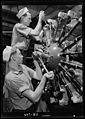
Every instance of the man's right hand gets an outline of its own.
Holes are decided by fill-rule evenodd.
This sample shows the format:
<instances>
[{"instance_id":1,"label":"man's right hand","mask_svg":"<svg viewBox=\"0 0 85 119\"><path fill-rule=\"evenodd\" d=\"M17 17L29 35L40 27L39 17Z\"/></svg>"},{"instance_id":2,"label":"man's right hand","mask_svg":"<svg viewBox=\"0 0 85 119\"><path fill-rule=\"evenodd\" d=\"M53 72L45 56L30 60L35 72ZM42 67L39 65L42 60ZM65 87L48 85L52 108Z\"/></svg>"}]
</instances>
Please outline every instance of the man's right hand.
<instances>
[{"instance_id":1,"label":"man's right hand","mask_svg":"<svg viewBox=\"0 0 85 119\"><path fill-rule=\"evenodd\" d=\"M44 11L40 11L39 15L39 19L42 20L44 20L45 16L45 15Z\"/></svg>"},{"instance_id":2,"label":"man's right hand","mask_svg":"<svg viewBox=\"0 0 85 119\"><path fill-rule=\"evenodd\" d=\"M54 74L53 71L49 71L49 72L44 74L45 77L51 80L55 79L54 78Z\"/></svg>"}]
</instances>

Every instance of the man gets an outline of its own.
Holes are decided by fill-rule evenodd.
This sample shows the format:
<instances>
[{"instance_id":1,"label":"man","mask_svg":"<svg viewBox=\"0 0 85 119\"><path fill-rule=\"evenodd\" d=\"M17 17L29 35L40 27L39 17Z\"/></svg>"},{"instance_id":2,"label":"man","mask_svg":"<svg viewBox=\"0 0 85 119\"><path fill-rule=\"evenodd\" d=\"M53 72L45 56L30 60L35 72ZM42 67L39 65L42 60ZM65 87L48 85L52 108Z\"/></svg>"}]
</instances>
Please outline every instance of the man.
<instances>
[{"instance_id":1,"label":"man","mask_svg":"<svg viewBox=\"0 0 85 119\"><path fill-rule=\"evenodd\" d=\"M25 7L21 9L16 16L17 16L20 21L20 23L16 23L13 29L12 38L11 46L13 46L17 47L22 50L22 54L26 56L28 52L27 51L30 43L30 39L31 40L29 36L38 36L42 28L42 22L45 16L44 11L40 11L39 16L38 22L35 28L35 29L30 28L29 26L31 22L31 15L28 9L26 8L28 7Z\"/></svg>"},{"instance_id":2,"label":"man","mask_svg":"<svg viewBox=\"0 0 85 119\"><path fill-rule=\"evenodd\" d=\"M29 66L28 60L29 61L29 60L25 58L25 57L29 56L28 53L29 48L28 50L28 48L30 44L30 36L37 37L39 34L42 28L42 22L45 16L44 11L40 11L39 16L38 22L35 28L35 29L30 28L29 26L31 22L31 15L28 9L26 8L28 7L25 7L23 8L18 12L16 16L17 16L20 21L20 23L16 23L14 26L12 34L12 39L11 46L19 48L21 52L24 57L24 58L23 63L28 66ZM35 61L34 63L35 67L39 67L37 62ZM7 67L8 67L6 63L6 74L8 71ZM41 68L37 68L38 72L40 69ZM39 37L38 39L34 39L36 40L40 40ZM33 61L31 60L30 60L31 63Z\"/></svg>"},{"instance_id":3,"label":"man","mask_svg":"<svg viewBox=\"0 0 85 119\"><path fill-rule=\"evenodd\" d=\"M19 49L17 48L12 47L8 46L4 49L3 54L3 60L7 62L8 62L9 70L5 77L4 87L8 90L8 95L11 100L13 104L13 112L35 112L37 109L36 108L40 109L39 108L37 105L40 100L45 84L47 77L49 80L53 80L54 76L53 72L51 71L47 73L45 73L42 77L42 79L38 79L36 72L30 68L25 65L22 64L23 60L23 57ZM35 90L34 89L31 81L32 79L33 78L40 80L41 80L39 84Z\"/></svg>"}]
</instances>

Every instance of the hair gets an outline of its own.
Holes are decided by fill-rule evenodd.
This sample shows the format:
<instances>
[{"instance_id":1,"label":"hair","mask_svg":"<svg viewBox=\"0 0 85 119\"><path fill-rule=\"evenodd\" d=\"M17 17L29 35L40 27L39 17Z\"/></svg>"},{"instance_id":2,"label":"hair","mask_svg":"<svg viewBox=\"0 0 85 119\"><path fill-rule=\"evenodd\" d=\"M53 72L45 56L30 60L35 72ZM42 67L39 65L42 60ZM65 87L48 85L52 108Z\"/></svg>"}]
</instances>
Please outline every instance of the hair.
<instances>
[{"instance_id":1,"label":"hair","mask_svg":"<svg viewBox=\"0 0 85 119\"><path fill-rule=\"evenodd\" d=\"M26 17L27 15L27 13L26 13L22 16Z\"/></svg>"},{"instance_id":2,"label":"hair","mask_svg":"<svg viewBox=\"0 0 85 119\"><path fill-rule=\"evenodd\" d=\"M16 54L17 50L17 48L13 47L11 51L11 56L10 54L9 63L11 61L11 57L15 54Z\"/></svg>"}]
</instances>

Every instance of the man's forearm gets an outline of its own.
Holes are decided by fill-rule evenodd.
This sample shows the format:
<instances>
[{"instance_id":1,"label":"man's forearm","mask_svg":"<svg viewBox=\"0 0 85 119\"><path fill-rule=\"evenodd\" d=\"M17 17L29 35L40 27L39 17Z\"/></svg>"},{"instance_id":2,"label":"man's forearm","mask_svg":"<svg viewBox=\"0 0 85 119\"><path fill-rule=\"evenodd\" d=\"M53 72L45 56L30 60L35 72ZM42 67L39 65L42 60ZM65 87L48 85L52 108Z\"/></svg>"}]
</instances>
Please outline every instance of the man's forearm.
<instances>
[{"instance_id":1,"label":"man's forearm","mask_svg":"<svg viewBox=\"0 0 85 119\"><path fill-rule=\"evenodd\" d=\"M42 27L42 21L43 20L39 19L37 24L34 30L32 30L30 34L33 35L39 35L40 32Z\"/></svg>"},{"instance_id":2,"label":"man's forearm","mask_svg":"<svg viewBox=\"0 0 85 119\"><path fill-rule=\"evenodd\" d=\"M34 96L36 100L37 102L38 100L41 96L45 85L46 79L45 75L44 77L43 75L41 82L40 83L34 92L34 95L36 96Z\"/></svg>"}]
</instances>

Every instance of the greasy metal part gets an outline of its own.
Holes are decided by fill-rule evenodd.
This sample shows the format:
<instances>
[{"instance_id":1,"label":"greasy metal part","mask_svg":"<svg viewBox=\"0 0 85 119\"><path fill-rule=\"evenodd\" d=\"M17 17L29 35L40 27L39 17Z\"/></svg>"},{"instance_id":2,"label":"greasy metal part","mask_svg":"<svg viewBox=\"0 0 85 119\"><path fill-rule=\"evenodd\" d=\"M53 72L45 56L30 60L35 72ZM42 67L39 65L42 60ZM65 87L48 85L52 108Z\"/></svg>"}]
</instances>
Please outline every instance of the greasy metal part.
<instances>
[{"instance_id":1,"label":"greasy metal part","mask_svg":"<svg viewBox=\"0 0 85 119\"><path fill-rule=\"evenodd\" d=\"M38 58L45 71L48 72L48 70L52 70L56 72L54 73L55 77L53 82L48 82L48 85L46 85L46 90L44 91L47 91L47 88L50 87L51 94L52 93L56 92L60 91L60 90L62 83L62 81L65 87L68 91L71 97L73 97L74 100L73 101L74 103L77 102L78 98L76 97L75 92L79 94L78 95L82 96L83 92L82 87L83 89L83 81L82 83L78 80L77 79L76 75L75 73L71 71L71 69L72 67L75 72L75 69L83 70L82 65L83 64L72 62L70 58L71 58L70 56L74 57L77 56L82 55L82 51L77 50L73 49L74 50L70 49L76 46L77 46L78 41L82 40L82 35L76 35L74 39L73 38L71 42L70 43L69 39L68 39L71 34L80 23L80 19L76 24L68 33L64 34L63 34L65 31L64 32L66 25L65 23L62 28L60 33L60 37L59 37L57 42L54 42L52 41L50 45L48 47L45 43L43 49L42 48L43 53L43 55L46 51L49 56L48 58L47 56L47 60L45 63L41 54L41 57L38 57ZM50 29L49 30L49 34L50 36L48 37L52 37L51 35L51 31L53 30L51 25L49 24L48 23ZM69 84L74 88L73 93L72 90L70 88ZM56 84L57 81L58 85ZM53 97L56 98L56 96ZM49 40L48 38L47 40ZM53 40L55 41L55 39ZM58 89L57 87L58 86Z\"/></svg>"},{"instance_id":2,"label":"greasy metal part","mask_svg":"<svg viewBox=\"0 0 85 119\"><path fill-rule=\"evenodd\" d=\"M72 43L63 49L62 52L64 52L66 50L72 48L75 44L76 46L76 44L80 39L81 41L82 35L81 35L76 38L75 39L73 42L74 43Z\"/></svg>"},{"instance_id":3,"label":"greasy metal part","mask_svg":"<svg viewBox=\"0 0 85 119\"><path fill-rule=\"evenodd\" d=\"M66 79L71 82L71 83L74 87L77 92L81 94L82 93L80 89L81 89L81 87L80 83L76 80L75 81L75 77L74 79L68 71L66 71L66 69L64 67L59 64L59 66L63 69L64 73L64 78L66 75L67 78Z\"/></svg>"},{"instance_id":4,"label":"greasy metal part","mask_svg":"<svg viewBox=\"0 0 85 119\"><path fill-rule=\"evenodd\" d=\"M60 63L68 65L72 67L81 69L82 70L83 69L82 65L77 64L73 64L75 63L69 61L69 62L64 61L60 61Z\"/></svg>"},{"instance_id":5,"label":"greasy metal part","mask_svg":"<svg viewBox=\"0 0 85 119\"><path fill-rule=\"evenodd\" d=\"M67 33L59 44L60 46L62 43L63 42L67 39L65 38L68 38L74 30L80 23L80 21L78 21L74 27L68 32L70 33Z\"/></svg>"},{"instance_id":6,"label":"greasy metal part","mask_svg":"<svg viewBox=\"0 0 85 119\"><path fill-rule=\"evenodd\" d=\"M48 71L45 65L44 64L43 60L39 57L38 58L46 72L48 73Z\"/></svg>"},{"instance_id":7,"label":"greasy metal part","mask_svg":"<svg viewBox=\"0 0 85 119\"><path fill-rule=\"evenodd\" d=\"M71 97L73 96L71 91L68 85L65 80L65 77L64 77L62 72L60 72L59 75L61 80L62 80L65 87L68 91L69 92Z\"/></svg>"},{"instance_id":8,"label":"greasy metal part","mask_svg":"<svg viewBox=\"0 0 85 119\"><path fill-rule=\"evenodd\" d=\"M77 55L75 54L79 55L77 54L82 54L82 52L67 52L59 54L62 56L63 55Z\"/></svg>"}]
</instances>

